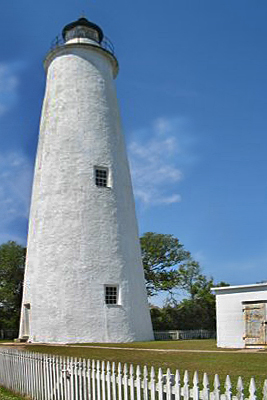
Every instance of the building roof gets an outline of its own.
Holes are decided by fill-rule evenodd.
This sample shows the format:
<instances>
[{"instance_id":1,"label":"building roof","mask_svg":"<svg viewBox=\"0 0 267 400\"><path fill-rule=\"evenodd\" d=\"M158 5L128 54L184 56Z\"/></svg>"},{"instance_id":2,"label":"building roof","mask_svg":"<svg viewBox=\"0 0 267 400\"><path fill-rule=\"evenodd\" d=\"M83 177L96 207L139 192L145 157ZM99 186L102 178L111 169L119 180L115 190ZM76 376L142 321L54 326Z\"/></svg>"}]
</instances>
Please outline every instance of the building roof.
<instances>
[{"instance_id":1,"label":"building roof","mask_svg":"<svg viewBox=\"0 0 267 400\"><path fill-rule=\"evenodd\" d=\"M232 292L247 291L266 290L267 290L267 282L263 282L265 283L260 283L244 285L229 286L219 287L214 287L210 289L216 293L214 294L222 294L225 292Z\"/></svg>"},{"instance_id":2,"label":"building roof","mask_svg":"<svg viewBox=\"0 0 267 400\"><path fill-rule=\"evenodd\" d=\"M76 27L77 26L84 26L88 27L97 31L99 35L99 41L101 42L103 39L104 35L102 29L97 25L87 20L86 18L82 17L77 20L73 22L70 23L63 28L62 35L65 40L66 32Z\"/></svg>"}]
</instances>

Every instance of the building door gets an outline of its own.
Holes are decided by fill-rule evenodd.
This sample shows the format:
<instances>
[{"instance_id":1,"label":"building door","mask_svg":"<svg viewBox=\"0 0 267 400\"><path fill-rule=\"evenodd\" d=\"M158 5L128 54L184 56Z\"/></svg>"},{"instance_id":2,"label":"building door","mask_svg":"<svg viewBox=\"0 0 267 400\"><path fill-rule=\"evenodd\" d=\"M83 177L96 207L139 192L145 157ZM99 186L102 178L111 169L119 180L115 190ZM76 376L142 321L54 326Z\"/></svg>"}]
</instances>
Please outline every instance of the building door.
<instances>
[{"instance_id":1,"label":"building door","mask_svg":"<svg viewBox=\"0 0 267 400\"><path fill-rule=\"evenodd\" d=\"M24 304L24 312L23 329L23 336L25 336L25 337L30 335L30 305L31 304L28 303Z\"/></svg>"},{"instance_id":2,"label":"building door","mask_svg":"<svg viewBox=\"0 0 267 400\"><path fill-rule=\"evenodd\" d=\"M252 303L246 302L243 306L245 322L245 346L256 345L265 345L267 337L266 332L267 323L266 318L266 302L256 302Z\"/></svg>"}]
</instances>

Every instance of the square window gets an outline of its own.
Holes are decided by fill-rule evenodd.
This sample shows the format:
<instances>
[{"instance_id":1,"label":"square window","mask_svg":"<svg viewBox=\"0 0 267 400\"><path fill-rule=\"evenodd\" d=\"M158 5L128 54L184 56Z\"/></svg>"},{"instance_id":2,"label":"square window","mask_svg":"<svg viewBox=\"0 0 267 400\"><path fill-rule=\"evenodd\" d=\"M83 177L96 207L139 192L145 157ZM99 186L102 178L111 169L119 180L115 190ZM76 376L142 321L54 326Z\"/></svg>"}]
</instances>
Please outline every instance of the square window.
<instances>
[{"instance_id":1,"label":"square window","mask_svg":"<svg viewBox=\"0 0 267 400\"><path fill-rule=\"evenodd\" d=\"M107 168L97 167L95 169L95 182L96 186L101 187L107 187L108 185L108 170Z\"/></svg>"},{"instance_id":2,"label":"square window","mask_svg":"<svg viewBox=\"0 0 267 400\"><path fill-rule=\"evenodd\" d=\"M110 305L114 305L118 304L118 287L116 286L105 286L105 303Z\"/></svg>"}]
</instances>

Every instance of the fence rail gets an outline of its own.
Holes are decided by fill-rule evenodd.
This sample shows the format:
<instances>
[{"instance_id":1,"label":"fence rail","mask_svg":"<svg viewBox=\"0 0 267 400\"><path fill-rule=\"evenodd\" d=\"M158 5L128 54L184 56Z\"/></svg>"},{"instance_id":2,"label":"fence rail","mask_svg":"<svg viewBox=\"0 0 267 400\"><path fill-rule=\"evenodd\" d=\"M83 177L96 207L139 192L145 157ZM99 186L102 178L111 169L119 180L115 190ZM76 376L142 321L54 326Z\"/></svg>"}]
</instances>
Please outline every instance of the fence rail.
<instances>
[{"instance_id":1,"label":"fence rail","mask_svg":"<svg viewBox=\"0 0 267 400\"><path fill-rule=\"evenodd\" d=\"M177 340L184 339L182 340L189 339L204 339L215 338L216 336L216 332L202 329L198 329L200 330L180 330L158 331L154 331L154 335L156 340Z\"/></svg>"},{"instance_id":2,"label":"fence rail","mask_svg":"<svg viewBox=\"0 0 267 400\"><path fill-rule=\"evenodd\" d=\"M100 361L80 359L68 357L54 356L29 352L25 352L12 349L2 349L0 353L0 385L37 400L190 400L256 400L256 391L255 380L251 378L249 388L249 396L245 399L243 388L243 383L240 376L238 380L235 394L233 396L231 382L228 375L221 391L218 374L214 376L213 389L209 387L208 375L204 373L202 383L198 377L198 372L194 373L191 384L187 370L181 379L178 369L173 376L168 368L166 375L160 367L157 373L153 367L149 370L146 366L142 368L119 363L116 367L115 363ZM262 389L262 399L267 400L267 378Z\"/></svg>"},{"instance_id":3,"label":"fence rail","mask_svg":"<svg viewBox=\"0 0 267 400\"><path fill-rule=\"evenodd\" d=\"M99 45L102 49L106 50L115 56L115 49L113 44L110 39L106 36L105 35L103 39ZM65 41L62 35L57 35L55 39L52 42L50 48L52 50L65 44ZM74 38L76 39L76 43L84 43L82 39L84 38Z\"/></svg>"}]
</instances>

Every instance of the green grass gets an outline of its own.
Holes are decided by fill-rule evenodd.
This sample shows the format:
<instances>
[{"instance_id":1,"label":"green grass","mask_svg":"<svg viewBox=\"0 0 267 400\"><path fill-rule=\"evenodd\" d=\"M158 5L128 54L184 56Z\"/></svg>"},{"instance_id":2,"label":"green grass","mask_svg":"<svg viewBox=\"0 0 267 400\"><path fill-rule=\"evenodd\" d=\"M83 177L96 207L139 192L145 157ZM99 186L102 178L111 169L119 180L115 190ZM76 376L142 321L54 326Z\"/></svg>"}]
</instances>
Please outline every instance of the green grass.
<instances>
[{"instance_id":1,"label":"green grass","mask_svg":"<svg viewBox=\"0 0 267 400\"><path fill-rule=\"evenodd\" d=\"M200 353L194 352L190 352L190 350L217 350L216 345L214 340L187 340L189 341L153 342L139 342L127 344L101 344L101 348L86 347L86 344L80 347L68 346L26 345L25 348L30 351L52 354L102 360L107 360L118 363L119 362L151 367L152 365L157 368L161 367L165 372L168 367L173 373L177 368L182 374L185 370L189 370L191 378L195 370L199 372L200 377L207 371L211 383L213 383L214 375L219 374L222 390L225 382L226 375L230 375L233 384L236 385L238 376L244 378L245 387L248 388L249 380L252 376L255 378L257 387L262 390L263 383L267 376L267 354L263 352L251 353L243 353L236 351L232 351L227 353L221 352L206 352ZM188 352L175 352L170 350L172 349L180 349L189 350ZM153 351L153 349L168 349L171 351L159 352ZM107 349L106 346L119 347L124 347L124 349ZM136 350L127 350L126 347L136 348ZM150 351L143 350L150 348Z\"/></svg>"},{"instance_id":2,"label":"green grass","mask_svg":"<svg viewBox=\"0 0 267 400\"><path fill-rule=\"evenodd\" d=\"M27 398L16 394L2 387L0 387L0 400L26 400Z\"/></svg>"},{"instance_id":3,"label":"green grass","mask_svg":"<svg viewBox=\"0 0 267 400\"><path fill-rule=\"evenodd\" d=\"M166 349L175 350L180 350L178 349L187 350L206 350L213 351L211 350L221 351L228 350L226 349L217 348L215 339L200 339L199 340L195 340L161 341L142 342L126 343L88 343L78 344L81 346L114 347L125 348L148 349L161 349L168 350ZM74 344L69 346L75 346ZM230 350L235 350L234 348Z\"/></svg>"},{"instance_id":4,"label":"green grass","mask_svg":"<svg viewBox=\"0 0 267 400\"><path fill-rule=\"evenodd\" d=\"M0 341L0 345L2 343L10 343L14 341L14 339L1 339Z\"/></svg>"}]
</instances>

